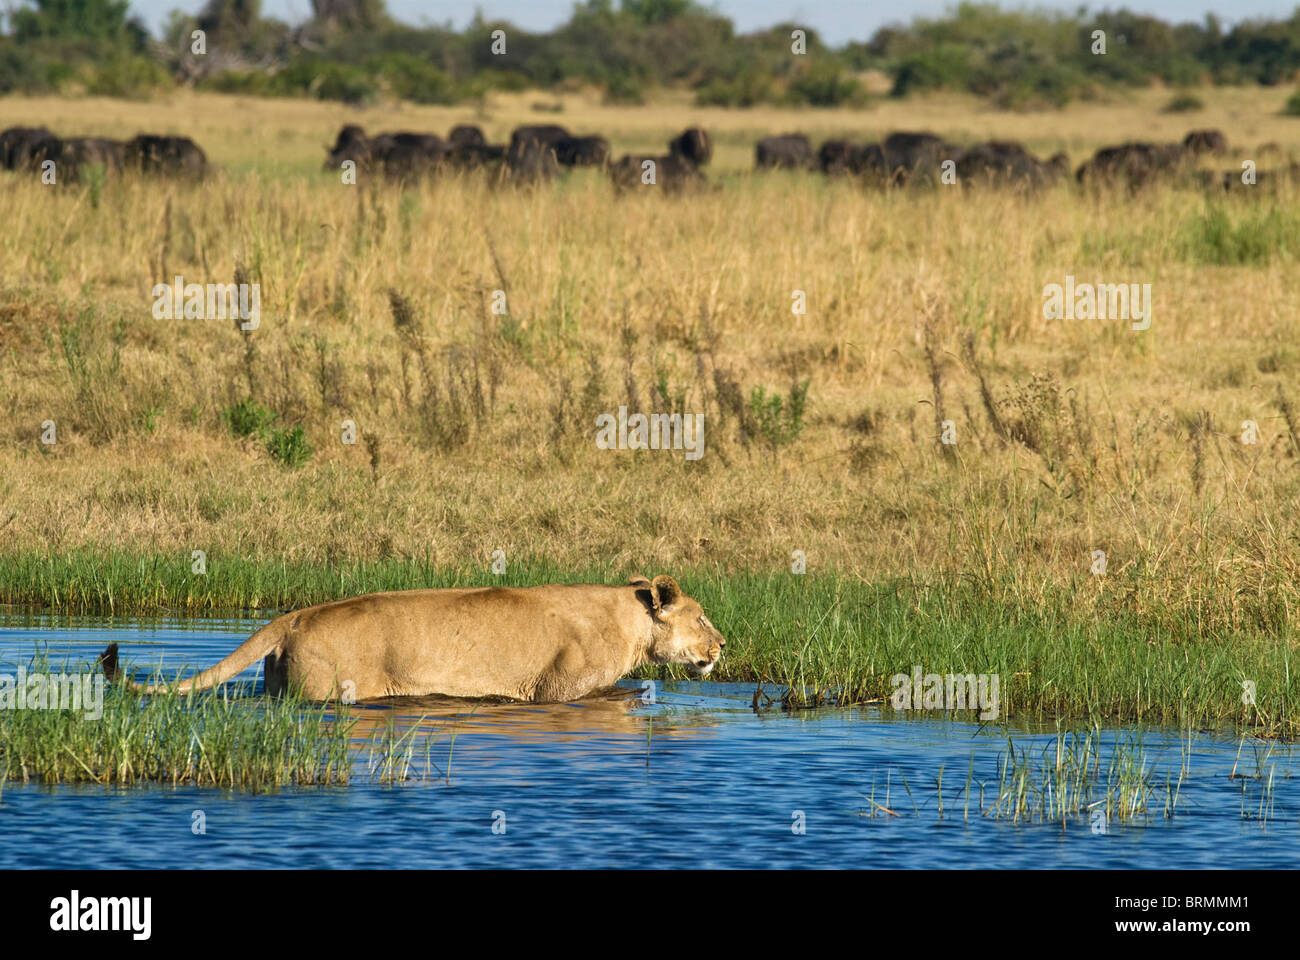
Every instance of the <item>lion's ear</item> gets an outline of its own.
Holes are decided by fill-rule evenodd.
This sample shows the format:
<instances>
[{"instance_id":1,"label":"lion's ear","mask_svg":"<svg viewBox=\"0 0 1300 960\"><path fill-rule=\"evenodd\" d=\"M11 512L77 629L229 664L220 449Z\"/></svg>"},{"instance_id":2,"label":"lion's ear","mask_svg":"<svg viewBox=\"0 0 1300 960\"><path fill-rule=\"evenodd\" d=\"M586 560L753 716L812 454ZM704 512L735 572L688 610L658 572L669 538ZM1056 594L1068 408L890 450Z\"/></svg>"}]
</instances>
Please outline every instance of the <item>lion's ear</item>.
<instances>
[{"instance_id":1,"label":"lion's ear","mask_svg":"<svg viewBox=\"0 0 1300 960\"><path fill-rule=\"evenodd\" d=\"M635 587L635 596L645 607L652 617L656 617L660 610L659 600L655 590L650 581L643 578L635 578L629 581L629 585Z\"/></svg>"},{"instance_id":2,"label":"lion's ear","mask_svg":"<svg viewBox=\"0 0 1300 960\"><path fill-rule=\"evenodd\" d=\"M682 595L682 591L674 579L668 575L659 575L654 579L652 587L657 599L659 608L669 607L679 600Z\"/></svg>"}]
</instances>

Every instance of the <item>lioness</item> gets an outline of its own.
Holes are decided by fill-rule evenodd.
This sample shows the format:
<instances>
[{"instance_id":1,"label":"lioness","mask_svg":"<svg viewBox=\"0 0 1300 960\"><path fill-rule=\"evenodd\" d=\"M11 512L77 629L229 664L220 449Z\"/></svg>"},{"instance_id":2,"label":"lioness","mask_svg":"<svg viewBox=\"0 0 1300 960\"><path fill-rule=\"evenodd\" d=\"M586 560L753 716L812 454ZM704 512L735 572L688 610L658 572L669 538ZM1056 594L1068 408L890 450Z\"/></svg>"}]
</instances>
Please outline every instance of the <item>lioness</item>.
<instances>
[{"instance_id":1,"label":"lioness","mask_svg":"<svg viewBox=\"0 0 1300 960\"><path fill-rule=\"evenodd\" d=\"M277 694L292 689L313 700L356 699L437 694L463 698L497 697L536 702L575 700L610 685L643 663L682 663L703 677L713 669L726 642L693 599L686 596L672 577L662 574L652 581L635 576L625 586L547 585L528 588L453 588L378 593L314 606L280 616L264 626L217 665L171 687L179 693L208 689L228 680L264 657L266 693ZM114 643L99 658L110 680L122 679ZM170 689L165 685L143 685L126 682L148 693Z\"/></svg>"}]
</instances>

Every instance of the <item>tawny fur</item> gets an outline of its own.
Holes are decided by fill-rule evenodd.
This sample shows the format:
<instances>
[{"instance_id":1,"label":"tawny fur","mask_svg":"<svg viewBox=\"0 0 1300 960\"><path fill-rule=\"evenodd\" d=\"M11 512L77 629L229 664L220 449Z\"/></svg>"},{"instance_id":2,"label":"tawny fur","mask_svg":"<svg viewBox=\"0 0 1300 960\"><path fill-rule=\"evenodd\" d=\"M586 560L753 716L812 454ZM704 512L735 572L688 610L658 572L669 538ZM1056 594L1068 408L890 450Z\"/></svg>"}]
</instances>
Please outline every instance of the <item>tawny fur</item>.
<instances>
[{"instance_id":1,"label":"tawny fur","mask_svg":"<svg viewBox=\"0 0 1300 960\"><path fill-rule=\"evenodd\" d=\"M684 595L673 579L663 574L652 581L634 577L626 586L549 585L526 588L454 588L379 593L317 605L288 613L266 624L217 665L173 686L180 694L207 689L227 681L263 658L267 692L274 695L293 690L312 700L364 700L395 696L499 697L525 701L552 702L577 699L604 688L645 663L680 663L705 676L713 668L726 642L694 600ZM139 685L121 678L114 644L100 658L108 677L152 693L167 689L166 685Z\"/></svg>"}]
</instances>

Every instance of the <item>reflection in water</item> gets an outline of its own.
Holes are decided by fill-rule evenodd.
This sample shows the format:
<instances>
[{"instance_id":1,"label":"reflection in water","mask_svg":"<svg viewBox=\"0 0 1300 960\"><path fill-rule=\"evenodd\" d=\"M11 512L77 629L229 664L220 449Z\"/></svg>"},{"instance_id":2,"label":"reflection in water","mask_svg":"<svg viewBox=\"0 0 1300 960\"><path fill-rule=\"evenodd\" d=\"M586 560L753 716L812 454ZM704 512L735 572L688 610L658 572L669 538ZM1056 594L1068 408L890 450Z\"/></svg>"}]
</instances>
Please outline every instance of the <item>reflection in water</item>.
<instances>
[{"instance_id":1,"label":"reflection in water","mask_svg":"<svg viewBox=\"0 0 1300 960\"><path fill-rule=\"evenodd\" d=\"M521 703L510 701L470 700L438 696L385 698L352 705L344 715L355 722L351 737L363 740L382 735L391 728L399 735L414 730L440 737L468 734L502 736L521 742L548 740L564 743L613 737L638 740L698 736L718 721L705 714L693 713L678 717L648 708L640 688L616 687L583 700L552 704Z\"/></svg>"}]
</instances>

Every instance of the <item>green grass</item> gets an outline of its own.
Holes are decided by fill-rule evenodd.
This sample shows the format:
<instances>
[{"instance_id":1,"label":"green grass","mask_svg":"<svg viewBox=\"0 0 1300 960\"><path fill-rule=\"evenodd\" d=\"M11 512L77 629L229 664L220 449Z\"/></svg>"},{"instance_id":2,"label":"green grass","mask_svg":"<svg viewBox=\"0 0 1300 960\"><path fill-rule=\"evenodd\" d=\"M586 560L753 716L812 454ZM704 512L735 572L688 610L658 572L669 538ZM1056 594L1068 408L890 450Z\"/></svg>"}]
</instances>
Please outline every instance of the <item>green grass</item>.
<instances>
[{"instance_id":1,"label":"green grass","mask_svg":"<svg viewBox=\"0 0 1300 960\"><path fill-rule=\"evenodd\" d=\"M1201 623L1199 610L1189 604L1170 609L1133 602L1135 586L1119 575L1031 593L1020 582L920 581L902 579L872 583L841 575L725 570L702 566L671 571L727 637L729 646L710 679L780 685L782 706L793 708L888 699L892 677L920 665L926 673L999 674L1002 716L1080 718L1109 724L1126 722L1235 727L1266 736L1293 737L1297 730L1300 685L1291 675L1285 619L1257 624ZM485 563L453 570L418 561L359 562L327 567L213 555L205 577L191 574L189 558L114 552L0 556L0 602L43 605L70 612L135 613L166 610L190 614L236 608L272 613L367 592L425 587L583 582L621 583L632 573L658 574L662 570L604 567L565 570L547 561L511 561L504 576L494 576ZM637 676L684 677L678 668L644 668ZM1243 702L1244 681L1254 684L1254 704Z\"/></svg>"},{"instance_id":2,"label":"green grass","mask_svg":"<svg viewBox=\"0 0 1300 960\"><path fill-rule=\"evenodd\" d=\"M347 725L330 722L326 709L287 699L256 704L211 693L190 700L174 695L143 697L119 687L105 686L102 717L92 720L79 710L15 709L0 711L0 780L127 785L148 782L218 786L257 791L279 786L346 783L352 770Z\"/></svg>"},{"instance_id":3,"label":"green grass","mask_svg":"<svg viewBox=\"0 0 1300 960\"><path fill-rule=\"evenodd\" d=\"M1275 258L1294 260L1300 252L1300 215L1276 208L1230 212L1222 205L1210 205L1204 212L1184 222L1175 238L1175 245L1181 258L1192 263L1223 265L1247 265L1264 264Z\"/></svg>"},{"instance_id":4,"label":"green grass","mask_svg":"<svg viewBox=\"0 0 1300 960\"><path fill-rule=\"evenodd\" d=\"M1167 820L1175 817L1185 782L1190 778L1190 732L1184 740L1179 770L1159 771L1147 755L1139 732L1113 733L1109 750L1105 748L1101 726L1093 724L1078 730L1062 730L1047 744L1017 746L1008 736L1006 750L997 757L997 782L975 778L974 756L951 797L944 794L944 767L940 767L934 784L938 818L945 818L945 799L949 802L949 815L968 821L973 816L1030 823L1079 823L1103 833L1111 823L1128 824L1146 820L1157 813ZM898 815L905 795L915 815L921 815L917 797L929 798L929 783L910 783L901 774L896 789L891 769L885 783L873 782L864 816ZM1267 789L1271 804L1271 780Z\"/></svg>"}]
</instances>

